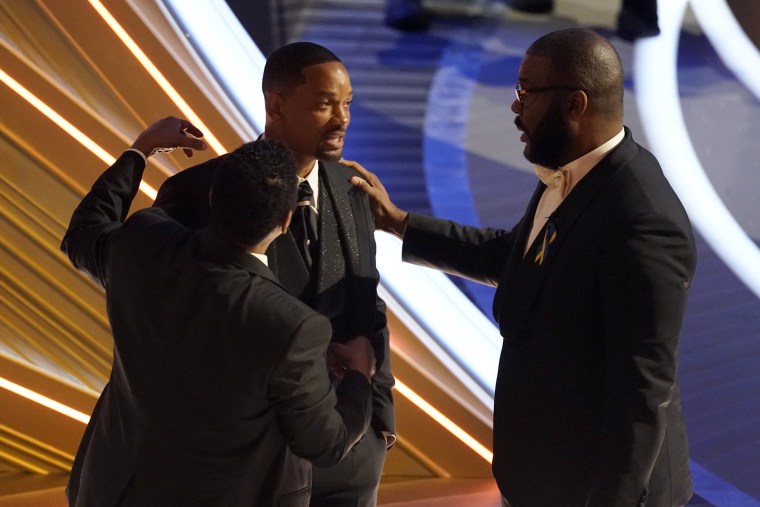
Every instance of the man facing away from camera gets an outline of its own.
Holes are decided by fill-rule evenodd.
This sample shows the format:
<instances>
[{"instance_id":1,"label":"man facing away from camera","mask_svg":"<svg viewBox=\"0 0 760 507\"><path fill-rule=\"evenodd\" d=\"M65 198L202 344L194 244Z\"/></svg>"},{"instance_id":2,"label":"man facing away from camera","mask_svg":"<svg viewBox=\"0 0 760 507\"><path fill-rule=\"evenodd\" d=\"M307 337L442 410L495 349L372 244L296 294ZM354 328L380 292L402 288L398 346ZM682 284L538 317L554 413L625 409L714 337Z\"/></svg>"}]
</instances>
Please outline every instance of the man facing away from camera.
<instances>
[{"instance_id":1,"label":"man facing away from camera","mask_svg":"<svg viewBox=\"0 0 760 507\"><path fill-rule=\"evenodd\" d=\"M114 339L114 361L110 379L99 399L76 456L66 493L71 506L166 506L170 505L267 506L308 506L312 465L329 466L336 464L365 433L371 417L371 380L375 357L368 339L361 336L332 347L331 354L345 371L336 390L332 385L325 360L331 335L330 321L287 293L267 265L267 246L286 231L296 202L296 161L287 148L276 140L247 143L227 156L216 172L211 191L208 225L196 231L187 229L158 208L143 209L126 218L149 156L165 148L205 149L201 132L184 120L170 117L152 124L96 182L74 212L61 247L73 263L105 288L108 313Z\"/></svg>"}]
</instances>

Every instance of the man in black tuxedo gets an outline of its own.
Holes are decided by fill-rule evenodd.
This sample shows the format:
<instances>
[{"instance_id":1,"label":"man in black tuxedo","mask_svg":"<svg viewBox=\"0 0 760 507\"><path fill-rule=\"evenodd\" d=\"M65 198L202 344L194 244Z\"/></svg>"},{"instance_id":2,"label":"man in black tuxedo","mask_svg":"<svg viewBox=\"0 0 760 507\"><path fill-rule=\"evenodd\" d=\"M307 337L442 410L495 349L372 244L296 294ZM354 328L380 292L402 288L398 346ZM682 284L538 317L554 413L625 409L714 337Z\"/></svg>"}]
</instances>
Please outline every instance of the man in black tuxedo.
<instances>
[{"instance_id":1,"label":"man in black tuxedo","mask_svg":"<svg viewBox=\"0 0 760 507\"><path fill-rule=\"evenodd\" d=\"M676 378L679 335L696 258L692 229L685 211L653 155L636 143L623 123L623 71L619 56L606 39L587 29L569 29L549 33L532 44L521 62L513 107L526 158L535 164L540 181L523 217L511 231L469 227L434 218L405 213L394 206L377 177L351 162L362 177L353 182L370 194L378 227L402 236L404 260L497 286L493 308L503 340L495 394L493 472L507 506L565 507L670 506L686 504L692 493L687 442Z\"/></svg>"},{"instance_id":2,"label":"man in black tuxedo","mask_svg":"<svg viewBox=\"0 0 760 507\"><path fill-rule=\"evenodd\" d=\"M127 219L130 204L137 192L148 155L169 147L204 149L201 132L184 120L169 118L153 123L97 181L74 212L61 247L73 263L104 287L114 340L114 362L111 376L97 404L77 453L66 493L72 506L166 506L170 505L239 506L308 506L311 463L327 466L337 463L364 434L371 418L371 378L375 361L370 343L364 336L334 347L331 354L346 368L336 392L331 383L325 358L332 333L329 321L287 293L267 266L266 249L273 239L286 231L296 199L295 159L285 146L275 141L249 142L228 156L215 174L209 224L196 232L189 230L155 207L138 211Z\"/></svg>"},{"instance_id":3,"label":"man in black tuxedo","mask_svg":"<svg viewBox=\"0 0 760 507\"><path fill-rule=\"evenodd\" d=\"M267 251L271 267L288 290L317 311L329 317L333 327L333 341L340 343L358 335L370 337L377 359L377 372L373 378L373 415L371 429L342 462L332 468L314 468L312 506L361 507L374 505L387 449L396 438L392 395L393 379L390 368L389 338L384 303L377 296L378 273L375 263L374 223L367 196L348 182L355 172L336 162L341 159L345 134L350 120L351 84L347 71L337 56L322 46L307 42L297 42L278 49L267 59L262 84L266 107L265 139L275 139L287 145L296 157L299 179L309 183L312 196L300 196L299 219L294 221L289 231L275 240ZM197 228L205 224L208 216L208 191L215 172L226 156L221 156L172 176L161 187L154 204L188 227ZM303 222L310 222L309 234L303 234Z\"/></svg>"}]
</instances>

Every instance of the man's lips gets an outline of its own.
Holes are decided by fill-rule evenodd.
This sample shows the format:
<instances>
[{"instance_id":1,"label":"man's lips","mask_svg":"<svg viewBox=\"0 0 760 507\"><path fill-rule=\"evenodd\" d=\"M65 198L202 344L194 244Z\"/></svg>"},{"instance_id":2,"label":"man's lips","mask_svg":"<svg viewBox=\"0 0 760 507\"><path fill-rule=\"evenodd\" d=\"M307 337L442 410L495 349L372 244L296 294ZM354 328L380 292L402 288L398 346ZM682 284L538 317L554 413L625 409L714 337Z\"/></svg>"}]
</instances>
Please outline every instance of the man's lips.
<instances>
[{"instance_id":1,"label":"man's lips","mask_svg":"<svg viewBox=\"0 0 760 507\"><path fill-rule=\"evenodd\" d=\"M333 147L338 148L342 146L345 134L345 131L334 131L323 136L323 143Z\"/></svg>"}]
</instances>

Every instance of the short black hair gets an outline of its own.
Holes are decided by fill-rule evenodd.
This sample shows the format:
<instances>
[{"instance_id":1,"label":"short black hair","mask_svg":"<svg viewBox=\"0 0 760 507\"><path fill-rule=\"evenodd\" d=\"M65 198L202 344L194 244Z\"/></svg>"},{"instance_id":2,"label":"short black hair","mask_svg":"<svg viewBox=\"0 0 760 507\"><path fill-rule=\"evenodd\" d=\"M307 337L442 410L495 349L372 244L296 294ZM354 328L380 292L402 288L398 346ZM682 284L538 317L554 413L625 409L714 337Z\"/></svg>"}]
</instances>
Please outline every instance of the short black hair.
<instances>
[{"instance_id":1,"label":"short black hair","mask_svg":"<svg viewBox=\"0 0 760 507\"><path fill-rule=\"evenodd\" d=\"M241 247L249 249L256 245L281 223L288 211L294 209L296 203L298 179L296 173L296 162L294 156L284 144L273 140L257 140L243 145L224 158L215 175L211 195L211 210L209 218L209 226L223 238Z\"/></svg>"},{"instance_id":2,"label":"short black hair","mask_svg":"<svg viewBox=\"0 0 760 507\"><path fill-rule=\"evenodd\" d=\"M326 48L318 44L310 42L294 42L275 50L267 59L263 73L262 84L262 90L265 96L273 91L288 92L293 88L305 83L304 69L314 65L333 62L343 63L336 55Z\"/></svg>"}]
</instances>

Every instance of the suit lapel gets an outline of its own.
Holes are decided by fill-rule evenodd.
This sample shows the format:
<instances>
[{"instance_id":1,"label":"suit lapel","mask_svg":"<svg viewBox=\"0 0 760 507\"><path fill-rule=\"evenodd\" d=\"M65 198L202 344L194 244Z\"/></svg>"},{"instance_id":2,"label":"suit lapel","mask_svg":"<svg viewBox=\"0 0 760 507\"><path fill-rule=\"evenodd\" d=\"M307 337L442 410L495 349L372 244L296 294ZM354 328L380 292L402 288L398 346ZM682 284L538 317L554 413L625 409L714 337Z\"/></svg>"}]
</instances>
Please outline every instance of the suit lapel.
<instances>
[{"instance_id":1,"label":"suit lapel","mask_svg":"<svg viewBox=\"0 0 760 507\"><path fill-rule=\"evenodd\" d=\"M349 169L337 163L321 162L320 177L324 179L324 186L330 198L337 223L338 233L344 256L346 260L346 266L350 274L359 274L361 270L360 259L370 254L368 247L369 243L367 236L367 227L357 227L357 220L366 219L363 215L363 208L359 202L362 196L349 182ZM370 231L374 231L374 224L371 225Z\"/></svg>"},{"instance_id":2,"label":"suit lapel","mask_svg":"<svg viewBox=\"0 0 760 507\"><path fill-rule=\"evenodd\" d=\"M572 228L578 224L587 208L618 170L634 157L636 148L631 139L630 133L626 128L626 138L604 158L583 178L549 218L547 225L539 233L536 239L523 258L524 247L544 185L539 185L531 200L520 230L518 239L499 286L509 287L510 294L520 294L520 302L510 302L513 306L509 326L499 321L502 332L505 337L512 335L509 329L520 329L528 315L555 261L561 253L563 247L567 248ZM557 235L542 263L538 265L535 260L537 250L550 220L553 225ZM504 291L497 295L500 311L504 302Z\"/></svg>"},{"instance_id":3,"label":"suit lapel","mask_svg":"<svg viewBox=\"0 0 760 507\"><path fill-rule=\"evenodd\" d=\"M320 177L324 183L325 195L321 203L328 199L332 205L332 219L337 235L336 246L322 245L321 252L328 252L332 248L342 265L330 268L327 263L336 262L336 258L320 259L321 269L343 269L340 278L326 276L322 273L318 281L314 308L326 314L346 317L343 322L344 332L372 336L376 309L376 298L377 274L374 262L374 221L368 203L368 198L362 191L354 188L350 183L350 178L356 174L352 169L334 162L322 162Z\"/></svg>"},{"instance_id":4,"label":"suit lapel","mask_svg":"<svg viewBox=\"0 0 760 507\"><path fill-rule=\"evenodd\" d=\"M557 238L552 246L553 250L542 265L545 269L540 271L545 274L553 261L566 243L572 229L580 219L588 207L594 200L598 193L602 191L612 177L634 157L637 150L636 146L631 137L630 131L626 128L626 134L622 142L605 156L578 184L550 217L557 231Z\"/></svg>"}]
</instances>

